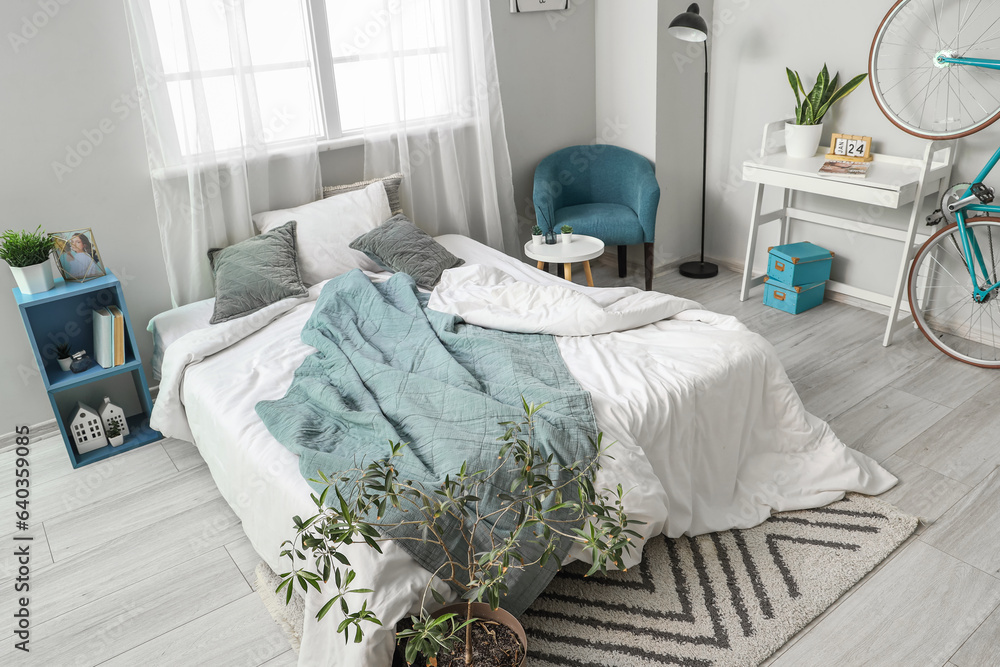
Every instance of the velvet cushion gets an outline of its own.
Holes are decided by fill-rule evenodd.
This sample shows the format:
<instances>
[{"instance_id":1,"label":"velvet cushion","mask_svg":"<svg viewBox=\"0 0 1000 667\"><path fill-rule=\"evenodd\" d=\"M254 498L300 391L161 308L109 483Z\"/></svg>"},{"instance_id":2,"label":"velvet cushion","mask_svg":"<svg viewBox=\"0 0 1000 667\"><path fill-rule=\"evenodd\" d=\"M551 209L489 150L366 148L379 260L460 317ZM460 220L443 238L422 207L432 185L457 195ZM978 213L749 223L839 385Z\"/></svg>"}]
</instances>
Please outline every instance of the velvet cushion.
<instances>
[{"instance_id":1,"label":"velvet cushion","mask_svg":"<svg viewBox=\"0 0 1000 667\"><path fill-rule=\"evenodd\" d=\"M462 265L465 261L455 256L401 214L389 219L375 229L362 235L351 242L350 247L363 252L386 269L409 274L420 288L431 289L437 284L444 270Z\"/></svg>"},{"instance_id":2,"label":"velvet cushion","mask_svg":"<svg viewBox=\"0 0 1000 667\"><path fill-rule=\"evenodd\" d=\"M291 221L268 232L223 249L211 249L208 253L214 276L216 297L214 310L210 323L216 324L248 315L285 298L306 296L308 292L301 280L297 264L296 245L296 221Z\"/></svg>"},{"instance_id":3,"label":"velvet cushion","mask_svg":"<svg viewBox=\"0 0 1000 667\"><path fill-rule=\"evenodd\" d=\"M630 207L621 204L599 203L592 203L564 207L555 210L555 232L559 233L561 226L567 224L573 227L573 233L596 237L600 239L608 246L638 244L644 242L643 229L638 216Z\"/></svg>"}]
</instances>

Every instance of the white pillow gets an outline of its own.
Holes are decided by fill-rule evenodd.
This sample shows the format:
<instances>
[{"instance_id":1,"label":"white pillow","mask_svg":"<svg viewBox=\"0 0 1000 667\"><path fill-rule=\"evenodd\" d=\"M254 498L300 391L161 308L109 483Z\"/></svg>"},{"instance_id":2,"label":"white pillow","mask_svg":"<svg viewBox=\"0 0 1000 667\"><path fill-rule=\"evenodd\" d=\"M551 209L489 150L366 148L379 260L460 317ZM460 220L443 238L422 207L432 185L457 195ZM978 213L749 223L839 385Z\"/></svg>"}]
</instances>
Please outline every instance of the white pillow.
<instances>
[{"instance_id":1,"label":"white pillow","mask_svg":"<svg viewBox=\"0 0 1000 667\"><path fill-rule=\"evenodd\" d=\"M391 213L385 189L381 182L376 182L363 189L320 200L294 208L260 213L253 216L253 223L262 234L293 220L297 221L296 232L296 244L301 280L310 286L357 268L370 271L381 271L380 267L363 253L349 248L349 243L359 236L375 228L390 217Z\"/></svg>"}]
</instances>

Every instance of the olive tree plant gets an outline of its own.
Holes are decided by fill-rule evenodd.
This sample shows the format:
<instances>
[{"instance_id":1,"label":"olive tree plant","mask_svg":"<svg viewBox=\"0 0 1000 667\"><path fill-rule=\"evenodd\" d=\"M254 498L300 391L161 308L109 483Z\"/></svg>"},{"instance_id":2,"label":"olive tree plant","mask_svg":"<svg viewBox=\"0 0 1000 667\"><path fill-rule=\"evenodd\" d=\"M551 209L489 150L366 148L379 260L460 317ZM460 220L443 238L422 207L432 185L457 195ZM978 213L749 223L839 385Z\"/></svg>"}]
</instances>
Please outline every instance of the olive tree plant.
<instances>
[{"instance_id":1,"label":"olive tree plant","mask_svg":"<svg viewBox=\"0 0 1000 667\"><path fill-rule=\"evenodd\" d=\"M472 666L471 603L487 601L494 610L508 591L506 581L513 571L545 566L553 558L557 569L570 544L580 545L593 561L587 575L606 571L610 564L620 567L638 534L629 527L642 522L629 519L622 504L626 493L619 484L615 490L598 490L593 483L602 457L608 454L600 433L591 444L593 457L565 466L535 447L533 419L542 406L523 402L524 416L520 422L503 422L496 465L490 470L471 470L466 463L433 489L399 477L393 462L406 455L405 444L390 442L389 456L337 474L333 479L320 472L320 480L309 480L325 488L311 497L318 511L308 519L294 518L296 537L284 543L281 555L291 560L290 571L283 573L277 591L284 591L287 604L296 585L321 591L321 581L331 596L316 615L320 620L337 604L344 615L338 627L347 640L362 641L365 623L382 624L364 596L373 590L353 587L357 574L342 547L361 542L381 553L380 543L393 539L429 540L440 548L445 560L425 585L418 616L410 616L411 628L398 632L397 640L405 640L405 658L411 664L418 654L428 659L451 649L464 631L466 665ZM463 619L452 613L434 618L426 609L428 591L439 605L446 601L433 585L435 577L447 583L468 603ZM495 493L494 484L502 474L512 479L508 493L498 493L498 505L481 514L479 505L484 493ZM460 549L453 549L443 526L446 521L461 531ZM381 521L388 507L405 510L404 521L388 523ZM392 537L392 530L404 525L417 528L421 537ZM496 527L502 517L513 518L513 529L501 535ZM538 556L530 560L521 555L522 546L531 541ZM477 549L475 544L486 544L489 548Z\"/></svg>"}]
</instances>

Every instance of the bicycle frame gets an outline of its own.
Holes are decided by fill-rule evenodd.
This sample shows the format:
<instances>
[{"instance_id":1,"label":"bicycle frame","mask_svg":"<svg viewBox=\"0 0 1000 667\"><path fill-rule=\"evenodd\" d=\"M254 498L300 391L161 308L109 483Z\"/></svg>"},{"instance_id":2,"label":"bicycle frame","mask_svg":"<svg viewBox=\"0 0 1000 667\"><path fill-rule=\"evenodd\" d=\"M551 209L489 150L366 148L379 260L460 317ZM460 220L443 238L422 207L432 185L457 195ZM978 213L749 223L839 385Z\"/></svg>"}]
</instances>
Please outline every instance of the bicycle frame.
<instances>
[{"instance_id":1,"label":"bicycle frame","mask_svg":"<svg viewBox=\"0 0 1000 667\"><path fill-rule=\"evenodd\" d=\"M980 288L980 281L977 276L975 262L978 263L983 275L983 283L988 284L990 277L977 240L968 233L966 225L966 212L984 212L988 214L1000 215L1000 206L981 204L970 204L955 212L955 216L959 227L968 270L972 279L975 300L980 303L994 290L1000 287L1000 279L984 290ZM1000 60L939 56L935 59L940 63L946 63L950 65L963 65L1000 71ZM999 147L973 182L981 184L1000 161L1000 149ZM971 185L963 194L963 198L972 195Z\"/></svg>"}]
</instances>

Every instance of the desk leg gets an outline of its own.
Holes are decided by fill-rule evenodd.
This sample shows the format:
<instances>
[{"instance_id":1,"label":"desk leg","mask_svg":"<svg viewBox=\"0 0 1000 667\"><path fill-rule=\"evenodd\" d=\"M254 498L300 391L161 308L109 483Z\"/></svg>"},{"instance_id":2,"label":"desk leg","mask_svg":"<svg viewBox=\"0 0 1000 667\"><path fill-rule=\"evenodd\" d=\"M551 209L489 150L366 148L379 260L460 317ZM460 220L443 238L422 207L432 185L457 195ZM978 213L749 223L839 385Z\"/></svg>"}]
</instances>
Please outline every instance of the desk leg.
<instances>
[{"instance_id":1,"label":"desk leg","mask_svg":"<svg viewBox=\"0 0 1000 667\"><path fill-rule=\"evenodd\" d=\"M568 281L572 281L572 271L570 262L563 265L564 269L564 278Z\"/></svg>"},{"instance_id":2,"label":"desk leg","mask_svg":"<svg viewBox=\"0 0 1000 667\"><path fill-rule=\"evenodd\" d=\"M781 219L780 240L780 245L786 245L789 241L790 218L787 212L791 205L792 190L785 188L783 191L783 209L784 213Z\"/></svg>"},{"instance_id":3,"label":"desk leg","mask_svg":"<svg viewBox=\"0 0 1000 667\"><path fill-rule=\"evenodd\" d=\"M583 263L588 286L594 287L594 283L590 265L588 260Z\"/></svg>"},{"instance_id":4,"label":"desk leg","mask_svg":"<svg viewBox=\"0 0 1000 667\"><path fill-rule=\"evenodd\" d=\"M901 260L883 341L883 346L890 346L895 329L898 325L898 315L903 294L907 287L910 262L915 253L915 245L916 231L926 190L925 186L927 182L928 174L931 169L934 149L934 142L928 142L925 152L922 172L918 182ZM948 187L942 178L939 186L938 201L944 189Z\"/></svg>"},{"instance_id":5,"label":"desk leg","mask_svg":"<svg viewBox=\"0 0 1000 667\"><path fill-rule=\"evenodd\" d=\"M758 182L755 188L745 262L740 294L740 301L746 301L752 280L753 265L753 261L759 226L764 185Z\"/></svg>"}]
</instances>

